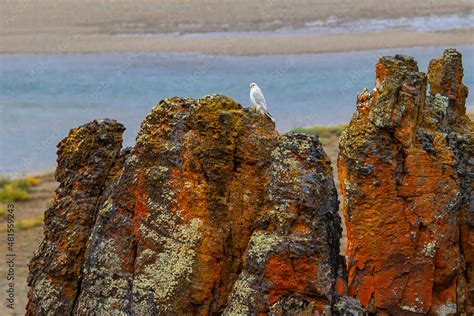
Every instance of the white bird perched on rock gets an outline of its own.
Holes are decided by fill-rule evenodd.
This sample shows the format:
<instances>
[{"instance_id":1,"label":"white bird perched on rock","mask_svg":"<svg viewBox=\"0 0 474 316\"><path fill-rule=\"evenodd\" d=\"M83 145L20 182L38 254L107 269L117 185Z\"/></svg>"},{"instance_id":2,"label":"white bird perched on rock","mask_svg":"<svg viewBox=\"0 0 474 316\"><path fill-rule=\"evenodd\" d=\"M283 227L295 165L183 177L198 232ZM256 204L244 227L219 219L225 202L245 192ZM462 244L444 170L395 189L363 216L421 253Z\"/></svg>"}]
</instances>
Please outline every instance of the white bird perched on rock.
<instances>
[{"instance_id":1,"label":"white bird perched on rock","mask_svg":"<svg viewBox=\"0 0 474 316\"><path fill-rule=\"evenodd\" d=\"M261 90L256 83L252 83L249 85L250 91L250 98L252 105L255 109L257 111L260 113L265 115L270 118L273 122L275 121L271 114L268 111L265 99L263 94Z\"/></svg>"}]
</instances>

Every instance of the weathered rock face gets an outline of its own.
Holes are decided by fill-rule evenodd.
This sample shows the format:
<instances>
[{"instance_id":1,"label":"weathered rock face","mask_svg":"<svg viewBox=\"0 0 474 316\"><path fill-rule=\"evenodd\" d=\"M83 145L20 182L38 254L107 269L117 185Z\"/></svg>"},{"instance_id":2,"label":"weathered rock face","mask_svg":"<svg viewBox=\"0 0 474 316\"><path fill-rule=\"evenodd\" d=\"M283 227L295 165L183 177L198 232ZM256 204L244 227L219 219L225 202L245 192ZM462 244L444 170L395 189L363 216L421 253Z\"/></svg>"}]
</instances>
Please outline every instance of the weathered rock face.
<instances>
[{"instance_id":1,"label":"weathered rock face","mask_svg":"<svg viewBox=\"0 0 474 316\"><path fill-rule=\"evenodd\" d=\"M72 131L59 145L56 178L60 183L53 206L46 211L44 240L30 264L28 315L114 314L121 315L258 315L297 315L364 314L366 307L370 312L393 315L474 313L474 126L464 113L468 89L462 83L463 73L461 55L454 50L447 50L441 58L431 61L427 75L419 71L415 61L407 56L382 57L376 67L376 86L371 94L366 89L358 95L357 111L341 138L338 167L348 239L347 270L343 258L338 255L341 232L337 198L329 160L316 137L292 133L279 135L267 117L243 108L228 97L212 95L198 100L175 98L165 100L156 106L143 122L134 147L121 150L123 126L112 120L93 121ZM431 89L426 97L427 82Z\"/></svg>"},{"instance_id":2,"label":"weathered rock face","mask_svg":"<svg viewBox=\"0 0 474 316\"><path fill-rule=\"evenodd\" d=\"M268 191L270 200L269 207L259 218L259 227L253 233L245 254L243 270L234 286L231 299L226 309L227 315L249 315L257 313L270 313L274 315L287 315L291 313L306 315L330 315L334 301L335 285L334 281L337 277L339 240L341 231L339 218L336 212L338 208L337 193L332 179L330 162L316 138L304 135L288 134L280 138L277 146L272 155L273 159L269 171Z\"/></svg>"},{"instance_id":3,"label":"weathered rock face","mask_svg":"<svg viewBox=\"0 0 474 316\"><path fill-rule=\"evenodd\" d=\"M419 71L415 61L407 56L382 57L376 67L376 83L372 94L365 90L358 95L357 111L341 138L338 164L343 210L347 228L348 246L346 257L348 263L349 295L359 299L370 311L398 315L403 314L430 313L442 315L469 311L472 305L473 276L472 271L474 237L472 232L474 211L472 191L473 151L473 128L465 114L466 87L462 83L461 55L453 50L447 50L440 59L431 61L428 76ZM430 95L426 97L427 76L430 84Z\"/></svg>"},{"instance_id":4,"label":"weathered rock face","mask_svg":"<svg viewBox=\"0 0 474 316\"><path fill-rule=\"evenodd\" d=\"M457 174L459 178L461 199L459 208L460 220L460 249L463 256L465 267L464 266L465 280L466 284L460 284L459 287L464 290L467 285L467 291L463 293L461 298L466 300L465 310L469 314L474 314L474 199L474 125L465 114L466 110L465 102L468 94L468 89L462 82L463 72L461 55L454 50L447 50L440 59L433 59L429 65L428 78L430 86L430 95L435 96L440 94L448 97L447 118L449 127L447 140L453 152Z\"/></svg>"},{"instance_id":5,"label":"weathered rock face","mask_svg":"<svg viewBox=\"0 0 474 316\"><path fill-rule=\"evenodd\" d=\"M295 314L329 313L335 301L339 258L340 222L337 213L337 199L329 162L316 137L293 134L278 136L270 119L245 109L229 98L213 95L198 100L174 98L163 101L155 107L143 122L134 147L119 154L121 126L110 123L106 147L99 142L101 133L90 135L88 140L78 139L73 131L61 144L58 161L59 199L65 196L69 204L56 203L46 214L46 239L31 264L29 314L40 314L205 315L224 312L233 315L237 310L253 313ZM94 201L87 209L74 206L82 201L75 198L86 182L88 188L94 187ZM67 159L62 159L62 152L68 153ZM88 129L93 122L79 129ZM70 178L79 180L70 185Z\"/></svg>"},{"instance_id":6,"label":"weathered rock face","mask_svg":"<svg viewBox=\"0 0 474 316\"><path fill-rule=\"evenodd\" d=\"M121 147L124 128L121 124L111 120L93 121L76 129L72 129L67 137L58 144L58 168L56 172L56 180L60 182L53 205L45 214L45 228L44 239L31 261L28 282L32 288L29 294L29 302L27 308L27 315L65 315L70 314L77 296L81 280L81 273L86 243L95 220L97 207L104 188L110 180L120 159L119 155Z\"/></svg>"}]
</instances>

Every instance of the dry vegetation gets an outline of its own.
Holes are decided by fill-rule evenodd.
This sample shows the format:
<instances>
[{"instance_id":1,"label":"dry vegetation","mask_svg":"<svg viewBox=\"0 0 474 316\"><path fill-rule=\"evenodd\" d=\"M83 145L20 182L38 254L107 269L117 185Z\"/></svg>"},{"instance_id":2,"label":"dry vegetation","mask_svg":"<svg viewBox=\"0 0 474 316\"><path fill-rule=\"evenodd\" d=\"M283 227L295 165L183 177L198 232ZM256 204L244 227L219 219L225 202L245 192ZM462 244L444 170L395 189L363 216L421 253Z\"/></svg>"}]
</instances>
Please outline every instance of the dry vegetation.
<instances>
[{"instance_id":1,"label":"dry vegetation","mask_svg":"<svg viewBox=\"0 0 474 316\"><path fill-rule=\"evenodd\" d=\"M16 302L14 311L5 309L5 304L0 304L0 315L23 315L27 300L27 294L28 288L26 283L26 279L28 274L28 263L34 252L37 249L43 234L43 215L45 210L50 206L57 184L52 174L39 177L12 180L3 178L0 181L1 202L0 207L0 232L3 237L6 233L7 212L6 208L8 204L14 204L15 228L15 239L14 250L16 255L15 276L15 282ZM6 270L6 265L0 265L0 274L5 276Z\"/></svg>"}]
</instances>

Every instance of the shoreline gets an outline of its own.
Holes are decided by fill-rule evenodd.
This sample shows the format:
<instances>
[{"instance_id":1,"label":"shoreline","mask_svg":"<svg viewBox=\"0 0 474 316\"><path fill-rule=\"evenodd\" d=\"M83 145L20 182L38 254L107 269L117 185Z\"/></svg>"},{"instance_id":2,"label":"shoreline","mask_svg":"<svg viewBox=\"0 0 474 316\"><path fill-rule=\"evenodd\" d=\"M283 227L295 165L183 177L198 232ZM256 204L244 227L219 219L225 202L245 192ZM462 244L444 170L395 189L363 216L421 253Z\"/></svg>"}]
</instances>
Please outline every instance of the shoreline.
<instances>
[{"instance_id":1,"label":"shoreline","mask_svg":"<svg viewBox=\"0 0 474 316\"><path fill-rule=\"evenodd\" d=\"M416 49L431 48L444 50L448 48L461 49L464 47L474 47L474 39L473 42L454 44L450 47L449 44L438 44L416 45L392 47L371 48L355 50L354 49L344 50L326 50L314 52L288 53L253 54L215 54L197 51L190 51L186 52L176 51L156 51L152 50L148 51L136 51L132 50L114 51L65 51L59 52L37 51L25 52L21 51L15 52L4 52L0 50L0 56L12 57L17 56L65 56L69 55L73 56L104 55L151 55L171 57L185 57L190 56L214 58L265 57L265 56L272 57L301 56L307 55L330 54L343 54L385 51L389 54L392 49L394 54L398 54L397 49Z\"/></svg>"},{"instance_id":2,"label":"shoreline","mask_svg":"<svg viewBox=\"0 0 474 316\"><path fill-rule=\"evenodd\" d=\"M194 53L235 56L254 55L276 55L355 51L402 47L431 46L449 46L474 44L474 6L470 0L440 0L432 2L405 0L393 0L382 5L376 0L359 0L355 6L353 0L328 1L324 0L301 0L297 2L282 0L260 1L240 0L238 4L230 0L220 0L192 1L162 0L158 2L151 0L116 0L112 1L96 0L75 1L71 0L55 0L29 1L20 4L15 0L5 0L0 5L0 53L68 53L133 52Z\"/></svg>"},{"instance_id":3,"label":"shoreline","mask_svg":"<svg viewBox=\"0 0 474 316\"><path fill-rule=\"evenodd\" d=\"M170 53L195 54L230 56L286 55L299 54L329 53L417 47L474 45L474 28L453 31L425 32L393 31L359 33L286 35L279 34L271 35L257 35L226 37L195 37L160 35L143 36L139 35L123 36L118 36L106 34L78 34L65 37L57 34L21 35L1 35L0 54L47 54L102 53Z\"/></svg>"}]
</instances>

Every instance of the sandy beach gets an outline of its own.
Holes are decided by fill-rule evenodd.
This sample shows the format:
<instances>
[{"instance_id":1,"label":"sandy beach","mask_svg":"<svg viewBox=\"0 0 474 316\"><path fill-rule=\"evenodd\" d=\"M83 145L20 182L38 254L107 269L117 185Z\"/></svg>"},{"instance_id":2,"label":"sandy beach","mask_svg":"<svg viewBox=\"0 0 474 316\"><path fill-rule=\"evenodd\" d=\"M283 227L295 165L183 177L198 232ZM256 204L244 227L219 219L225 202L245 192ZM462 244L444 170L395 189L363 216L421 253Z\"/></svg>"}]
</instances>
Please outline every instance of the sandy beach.
<instances>
[{"instance_id":1,"label":"sandy beach","mask_svg":"<svg viewBox=\"0 0 474 316\"><path fill-rule=\"evenodd\" d=\"M395 28L388 30L348 33L306 34L293 34L286 32L272 32L278 30L297 29L326 24L334 27L355 21L363 24L365 20L399 19L404 18L471 14L474 7L472 1L415 1L399 0L381 3L373 0L356 1L352 0L336 1L312 0L290 1L276 0L256 1L244 0L236 2L227 0L181 1L166 0L157 2L146 0L131 1L117 0L58 1L2 0L1 4L0 53L13 53L128 52L134 51L153 52L189 52L222 55L253 55L328 52L403 47L445 45L452 46L474 43L474 27L453 30L412 32Z\"/></svg>"}]
</instances>

